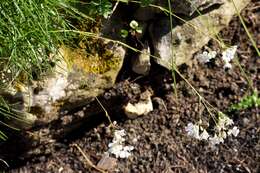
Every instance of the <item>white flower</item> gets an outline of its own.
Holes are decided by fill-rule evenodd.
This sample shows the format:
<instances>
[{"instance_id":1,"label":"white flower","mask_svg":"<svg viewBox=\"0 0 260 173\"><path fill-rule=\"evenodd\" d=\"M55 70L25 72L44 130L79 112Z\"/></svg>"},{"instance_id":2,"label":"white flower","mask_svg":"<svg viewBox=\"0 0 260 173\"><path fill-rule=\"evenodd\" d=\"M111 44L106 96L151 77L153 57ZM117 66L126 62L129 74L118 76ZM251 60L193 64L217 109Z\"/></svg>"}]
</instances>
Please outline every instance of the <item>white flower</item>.
<instances>
[{"instance_id":1,"label":"white flower","mask_svg":"<svg viewBox=\"0 0 260 173\"><path fill-rule=\"evenodd\" d=\"M118 152L119 154L122 149L123 151L123 146L120 144L116 143L112 142L114 143L109 143L108 147L109 145L109 152L115 154L116 156L119 155Z\"/></svg>"},{"instance_id":2,"label":"white flower","mask_svg":"<svg viewBox=\"0 0 260 173\"><path fill-rule=\"evenodd\" d=\"M228 128L226 127L233 124L233 120L226 116L225 114L221 113L220 114L218 120L218 124L217 122L216 127L218 131L225 130Z\"/></svg>"},{"instance_id":3,"label":"white flower","mask_svg":"<svg viewBox=\"0 0 260 173\"><path fill-rule=\"evenodd\" d=\"M217 54L217 52L215 51L209 51L211 52L204 51L203 53L198 55L197 57L200 63L206 63L210 61L210 60L215 58Z\"/></svg>"},{"instance_id":4,"label":"white flower","mask_svg":"<svg viewBox=\"0 0 260 173\"><path fill-rule=\"evenodd\" d=\"M132 154L130 152L135 148L132 146L124 146L126 147L122 147L124 148L120 151L119 156L121 158L127 158Z\"/></svg>"},{"instance_id":5,"label":"white flower","mask_svg":"<svg viewBox=\"0 0 260 173\"><path fill-rule=\"evenodd\" d=\"M114 133L113 143L114 142L120 142L121 143L125 141L125 139L123 138L126 134L124 129L122 130L116 130Z\"/></svg>"},{"instance_id":6,"label":"white flower","mask_svg":"<svg viewBox=\"0 0 260 173\"><path fill-rule=\"evenodd\" d=\"M232 67L231 63L227 62L224 64L224 69L231 69Z\"/></svg>"},{"instance_id":7,"label":"white flower","mask_svg":"<svg viewBox=\"0 0 260 173\"><path fill-rule=\"evenodd\" d=\"M200 140L206 140L210 137L209 136L208 132L204 129L202 133L200 135Z\"/></svg>"},{"instance_id":8,"label":"white flower","mask_svg":"<svg viewBox=\"0 0 260 173\"><path fill-rule=\"evenodd\" d=\"M232 127L234 128L228 130L227 134L229 135L233 134L232 135L236 137L239 133L239 130L237 126Z\"/></svg>"},{"instance_id":9,"label":"white flower","mask_svg":"<svg viewBox=\"0 0 260 173\"><path fill-rule=\"evenodd\" d=\"M188 123L187 127L185 127L185 130L189 136L194 137L196 139L200 139L199 130L199 126L197 125L192 124L194 123Z\"/></svg>"},{"instance_id":10,"label":"white flower","mask_svg":"<svg viewBox=\"0 0 260 173\"><path fill-rule=\"evenodd\" d=\"M225 64L224 67L226 68L230 68L232 67L230 63L230 62L235 56L236 50L237 52L237 46L233 46L225 50L222 54L222 60L223 60Z\"/></svg>"},{"instance_id":11,"label":"white flower","mask_svg":"<svg viewBox=\"0 0 260 173\"><path fill-rule=\"evenodd\" d=\"M225 139L227 137L227 133L225 131L221 131L221 133L220 131L218 136L223 139Z\"/></svg>"},{"instance_id":12,"label":"white flower","mask_svg":"<svg viewBox=\"0 0 260 173\"><path fill-rule=\"evenodd\" d=\"M124 146L123 144L125 140L124 136L126 135L125 131L123 130L116 130L114 133L114 137L112 143L109 143L108 148L109 146L109 150L108 150L110 153L115 155L117 159L118 158L128 158L131 154L130 152L135 148L132 146Z\"/></svg>"},{"instance_id":13,"label":"white flower","mask_svg":"<svg viewBox=\"0 0 260 173\"><path fill-rule=\"evenodd\" d=\"M215 146L216 145L224 142L224 139L221 137L215 134L214 137L210 137L209 140L209 142L211 146Z\"/></svg>"}]
</instances>

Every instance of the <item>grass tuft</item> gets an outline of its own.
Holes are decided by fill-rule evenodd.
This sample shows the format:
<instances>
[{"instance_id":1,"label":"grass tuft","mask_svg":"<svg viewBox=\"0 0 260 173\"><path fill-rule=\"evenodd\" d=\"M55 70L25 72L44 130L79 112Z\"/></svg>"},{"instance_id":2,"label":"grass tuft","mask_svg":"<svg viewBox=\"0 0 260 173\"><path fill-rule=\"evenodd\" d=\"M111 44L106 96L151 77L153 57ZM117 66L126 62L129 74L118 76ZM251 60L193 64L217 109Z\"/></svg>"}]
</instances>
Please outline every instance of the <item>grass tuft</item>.
<instances>
[{"instance_id":1,"label":"grass tuft","mask_svg":"<svg viewBox=\"0 0 260 173\"><path fill-rule=\"evenodd\" d=\"M75 3L79 3L79 0L2 0L0 3L0 90L8 89L13 86L18 82L26 83L33 79L39 79L42 74L50 70L57 60L50 57L49 55L56 52L61 44L70 43L74 39L75 33L71 32L55 32L53 31L61 30L76 29L73 24L81 19L87 19L93 21L95 20L82 13L72 5ZM9 118L19 119L17 111L12 109L12 106L7 103L0 95L0 125L6 126L13 129L2 121ZM7 139L6 135L0 131L0 139Z\"/></svg>"},{"instance_id":2,"label":"grass tuft","mask_svg":"<svg viewBox=\"0 0 260 173\"><path fill-rule=\"evenodd\" d=\"M0 82L0 88L6 87L19 77L21 81L39 77L42 73L50 69L51 65L55 60L51 59L48 55L57 50L57 46L71 37L71 34L65 33L55 33L49 31L58 30L64 30L73 25L66 19L66 13L74 13L72 6L70 9L68 0L5 0L0 3L0 75L2 75L2 79Z\"/></svg>"}]
</instances>

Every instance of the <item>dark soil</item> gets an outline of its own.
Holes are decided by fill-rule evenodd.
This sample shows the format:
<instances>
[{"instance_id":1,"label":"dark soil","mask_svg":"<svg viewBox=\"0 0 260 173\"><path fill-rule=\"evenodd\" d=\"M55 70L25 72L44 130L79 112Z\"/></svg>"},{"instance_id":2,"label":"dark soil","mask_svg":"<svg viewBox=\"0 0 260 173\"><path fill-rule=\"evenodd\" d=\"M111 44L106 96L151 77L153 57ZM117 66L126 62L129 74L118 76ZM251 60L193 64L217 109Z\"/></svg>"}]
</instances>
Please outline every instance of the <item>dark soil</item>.
<instances>
[{"instance_id":1,"label":"dark soil","mask_svg":"<svg viewBox=\"0 0 260 173\"><path fill-rule=\"evenodd\" d=\"M135 147L132 155L127 159L118 159L118 165L113 172L162 172L166 173L177 172L234 172L243 173L260 172L260 131L259 109L254 107L239 111L227 111L232 104L239 102L243 96L250 93L250 87L238 67L232 62L233 68L229 70L224 70L222 61L218 58L213 62L206 64L200 64L194 59L192 67L186 66L180 67L180 71L208 102L233 119L235 124L240 130L238 137L228 137L223 144L218 145L214 148L210 147L208 143L203 141L198 141L188 137L184 129L189 122L197 122L201 114L203 121L208 121L209 115L203 106L199 103L199 99L187 84L177 75L177 85L178 97L175 97L171 72L155 65L149 77L137 78L122 72L121 79L128 79L119 81L114 88L108 91L100 98L111 117L118 122L117 129L124 129L127 133L127 143ZM95 166L108 149L108 145L114 137L107 121L106 123L104 114L95 116L98 120L94 123L82 126L77 130L72 131L69 135L61 137L55 141L42 140L37 145L32 142L29 147L20 136L9 140L8 147L5 145L1 147L0 157L6 160L10 165L9 171L13 173L44 173L48 172L53 173L61 172L65 173L82 172L97 172L89 166L83 156L72 144L77 144L88 156ZM222 37L228 45L238 45L238 59L247 74L253 81L253 86L260 90L260 60L255 51L237 17L221 33ZM119 103L115 102L119 108L115 110L106 107L106 101L119 94L122 104L129 100L133 101L137 100L141 92L148 89L153 91L153 102L155 109L147 115L131 120L124 117ZM242 13L250 32L260 48L260 2L254 0ZM29 157L24 156L23 151L35 146L34 154ZM219 46L213 40L207 45L213 50L219 50ZM66 116L72 116L81 114L83 110L78 110ZM137 143L132 139L137 138Z\"/></svg>"}]
</instances>

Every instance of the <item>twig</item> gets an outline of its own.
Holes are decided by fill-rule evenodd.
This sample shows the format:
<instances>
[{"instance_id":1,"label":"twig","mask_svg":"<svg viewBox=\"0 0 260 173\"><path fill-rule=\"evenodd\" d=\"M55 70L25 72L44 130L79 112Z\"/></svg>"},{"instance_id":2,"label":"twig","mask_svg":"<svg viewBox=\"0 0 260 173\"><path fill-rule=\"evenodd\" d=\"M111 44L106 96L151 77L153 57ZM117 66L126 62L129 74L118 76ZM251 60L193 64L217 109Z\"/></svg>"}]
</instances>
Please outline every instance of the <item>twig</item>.
<instances>
[{"instance_id":1,"label":"twig","mask_svg":"<svg viewBox=\"0 0 260 173\"><path fill-rule=\"evenodd\" d=\"M72 144L72 146L73 146L78 149L78 150L82 155L86 161L87 165L88 165L93 168L102 173L108 173L108 172L103 170L99 168L95 165L94 165L90 159L88 157L83 151L77 144Z\"/></svg>"},{"instance_id":2,"label":"twig","mask_svg":"<svg viewBox=\"0 0 260 173\"><path fill-rule=\"evenodd\" d=\"M102 104L96 96L95 98L105 113L105 114L109 121L110 125L112 125L113 128L114 126L108 113L104 106Z\"/></svg>"},{"instance_id":3,"label":"twig","mask_svg":"<svg viewBox=\"0 0 260 173\"><path fill-rule=\"evenodd\" d=\"M119 3L119 0L117 0L117 1L113 8L111 13L108 18L109 19L110 19L117 7Z\"/></svg>"},{"instance_id":4,"label":"twig","mask_svg":"<svg viewBox=\"0 0 260 173\"><path fill-rule=\"evenodd\" d=\"M8 163L4 160L0 158L1 163L2 161L9 169L9 167Z\"/></svg>"}]
</instances>

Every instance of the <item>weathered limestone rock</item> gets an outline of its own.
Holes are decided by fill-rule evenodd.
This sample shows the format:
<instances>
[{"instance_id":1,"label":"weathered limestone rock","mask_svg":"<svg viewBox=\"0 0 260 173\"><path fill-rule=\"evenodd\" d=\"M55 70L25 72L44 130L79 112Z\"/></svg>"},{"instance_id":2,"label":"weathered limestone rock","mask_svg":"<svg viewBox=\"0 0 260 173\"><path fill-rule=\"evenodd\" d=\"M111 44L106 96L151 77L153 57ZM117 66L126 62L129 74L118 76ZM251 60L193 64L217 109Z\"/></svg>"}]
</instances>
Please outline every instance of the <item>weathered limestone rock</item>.
<instances>
[{"instance_id":1,"label":"weathered limestone rock","mask_svg":"<svg viewBox=\"0 0 260 173\"><path fill-rule=\"evenodd\" d=\"M122 66L125 54L125 49L122 47L114 44L110 45L103 43L99 51L95 54L88 54L85 49L77 48L71 48L63 46L59 49L59 53L55 55L50 55L54 58L59 60L58 61L50 74L47 74L37 81L34 81L30 84L19 84L19 89L13 94L9 93L9 97L12 102L10 103L16 103L14 109L25 113L22 114L26 122L27 120L32 124L37 118L30 115L41 115L40 122L50 122L56 119L59 114L61 106L62 108L65 103L68 109L73 109L72 107L80 103L97 96L102 93L106 89L112 87ZM28 111L31 111L33 114L29 114ZM20 124L18 122L14 124Z\"/></svg>"},{"instance_id":2,"label":"weathered limestone rock","mask_svg":"<svg viewBox=\"0 0 260 173\"><path fill-rule=\"evenodd\" d=\"M193 14L196 10L204 10L210 7L210 6L218 4L222 4L223 2L223 0L171 0L171 2L172 12L177 13L183 14L185 15L189 15L189 16ZM168 1L166 0L156 0L154 3L157 5L161 6L167 9L168 9Z\"/></svg>"},{"instance_id":3,"label":"weathered limestone rock","mask_svg":"<svg viewBox=\"0 0 260 173\"><path fill-rule=\"evenodd\" d=\"M59 62L56 66L53 76L48 76L45 80L37 82L34 85L41 88L38 93L33 95L33 101L32 106L39 106L45 110L45 112L49 113L53 111L53 105L61 105L62 103L71 104L79 102L82 100L95 97L100 94L106 89L113 86L115 82L118 73L121 68L125 54L125 50L119 46L114 45L110 48L106 48L105 52L101 55L89 55L82 49L73 49L65 46L61 47L59 52L61 57Z\"/></svg>"},{"instance_id":4,"label":"weathered limestone rock","mask_svg":"<svg viewBox=\"0 0 260 173\"><path fill-rule=\"evenodd\" d=\"M219 5L223 3L225 1L223 0L171 0L171 2L172 12L176 14L176 13L185 15L190 16L195 13L196 13L197 10L202 11L207 9L213 6L214 5ZM155 15L159 13L163 13L160 9L153 7L147 6L149 7L140 7L136 10L134 14L134 18L140 21L146 21L154 19ZM156 0L152 2L152 4L168 9L168 1L166 0Z\"/></svg>"},{"instance_id":5,"label":"weathered limestone rock","mask_svg":"<svg viewBox=\"0 0 260 173\"><path fill-rule=\"evenodd\" d=\"M236 13L236 11L233 5L232 1L225 1L225 3L218 8L203 15L194 18L186 22L182 25L176 26L170 31L170 25L168 17L154 22L150 27L149 30L152 40L156 57L157 56L160 58L154 59L157 63L169 69L172 69L172 64L180 65L184 63L188 63L192 57L194 53L200 49L222 29L227 26L232 18ZM251 0L234 0L235 4L240 12Z\"/></svg>"}]
</instances>

